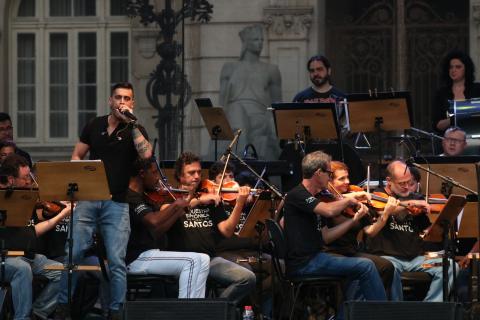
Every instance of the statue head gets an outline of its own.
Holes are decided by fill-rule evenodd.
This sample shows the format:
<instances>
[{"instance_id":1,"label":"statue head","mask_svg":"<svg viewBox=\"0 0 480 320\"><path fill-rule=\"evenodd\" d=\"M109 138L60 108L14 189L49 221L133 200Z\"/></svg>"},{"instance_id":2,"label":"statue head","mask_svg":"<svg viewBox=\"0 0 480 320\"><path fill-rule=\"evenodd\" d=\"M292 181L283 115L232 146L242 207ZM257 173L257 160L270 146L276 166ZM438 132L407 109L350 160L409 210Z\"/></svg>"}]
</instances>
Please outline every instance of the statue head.
<instances>
[{"instance_id":1,"label":"statue head","mask_svg":"<svg viewBox=\"0 0 480 320\"><path fill-rule=\"evenodd\" d=\"M240 37L242 42L242 48L240 56L240 59L242 59L247 51L248 51L258 56L260 56L263 46L263 26L259 24L254 24L256 25L251 25L246 27L239 32Z\"/></svg>"}]
</instances>

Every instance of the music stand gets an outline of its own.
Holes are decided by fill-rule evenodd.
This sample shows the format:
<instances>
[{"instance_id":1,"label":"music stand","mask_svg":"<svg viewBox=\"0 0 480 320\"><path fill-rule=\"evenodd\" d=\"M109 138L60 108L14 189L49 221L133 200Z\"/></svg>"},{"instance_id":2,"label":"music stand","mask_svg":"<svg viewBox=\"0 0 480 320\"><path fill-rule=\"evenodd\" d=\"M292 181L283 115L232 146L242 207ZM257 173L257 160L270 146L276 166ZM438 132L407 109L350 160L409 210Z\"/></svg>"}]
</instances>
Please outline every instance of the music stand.
<instances>
[{"instance_id":1,"label":"music stand","mask_svg":"<svg viewBox=\"0 0 480 320\"><path fill-rule=\"evenodd\" d=\"M230 125L226 116L223 108L213 106L209 98L205 98L203 99L195 99L197 106L202 118L209 133L210 137L214 142L214 148L215 162L217 158L218 140L232 140L234 137L233 131Z\"/></svg>"},{"instance_id":2,"label":"music stand","mask_svg":"<svg viewBox=\"0 0 480 320\"><path fill-rule=\"evenodd\" d=\"M24 255L24 251L28 251L35 247L36 236L34 228L26 227L29 223L38 198L38 190L2 189L0 192L0 266L0 289L1 293L0 300L0 310L2 309L4 298L6 293L5 278L5 263L7 256L20 256Z\"/></svg>"},{"instance_id":3,"label":"music stand","mask_svg":"<svg viewBox=\"0 0 480 320\"><path fill-rule=\"evenodd\" d=\"M68 258L69 262L67 267L68 273L68 303L71 308L72 277L74 268L72 255L73 245L73 227L74 201L110 200L111 198L104 166L102 161L98 160L75 160L73 161L45 162L37 162L35 166L39 185L41 185L40 196L40 200L66 200L71 202L72 211L70 218L68 244Z\"/></svg>"},{"instance_id":4,"label":"music stand","mask_svg":"<svg viewBox=\"0 0 480 320\"><path fill-rule=\"evenodd\" d=\"M258 222L264 223L266 219L271 219L271 206L272 208L271 193L269 192L262 192L257 199L251 209L247 216L246 220L238 234L239 237L244 238L253 238L257 235L256 226Z\"/></svg>"},{"instance_id":5,"label":"music stand","mask_svg":"<svg viewBox=\"0 0 480 320\"><path fill-rule=\"evenodd\" d=\"M411 117L410 92L375 92L374 96L370 93L350 94L347 98L348 102L349 126L351 132L365 133L366 132L376 132L378 140L378 180L382 183L382 150L381 137L382 131L403 130L412 127Z\"/></svg>"},{"instance_id":6,"label":"music stand","mask_svg":"<svg viewBox=\"0 0 480 320\"><path fill-rule=\"evenodd\" d=\"M467 201L465 195L450 195L445 206L434 223L431 226L424 238L425 241L436 242L443 242L444 248L444 254L442 259L443 283L443 300L447 302L448 294L448 270L449 266L448 259L455 261L455 249L452 247L455 246L455 221L460 212L461 212ZM456 283L455 279L456 269L455 263L452 264L454 279L453 284L453 288L455 288Z\"/></svg>"}]
</instances>

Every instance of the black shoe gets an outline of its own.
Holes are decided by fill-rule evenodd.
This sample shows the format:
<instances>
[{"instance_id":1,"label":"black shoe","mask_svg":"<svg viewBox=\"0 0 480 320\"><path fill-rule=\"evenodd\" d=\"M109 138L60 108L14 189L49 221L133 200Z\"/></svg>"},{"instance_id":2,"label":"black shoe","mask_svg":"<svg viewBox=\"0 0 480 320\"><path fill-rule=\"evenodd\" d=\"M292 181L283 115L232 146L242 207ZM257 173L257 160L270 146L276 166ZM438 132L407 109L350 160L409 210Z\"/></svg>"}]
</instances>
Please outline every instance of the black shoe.
<instances>
[{"instance_id":1,"label":"black shoe","mask_svg":"<svg viewBox=\"0 0 480 320\"><path fill-rule=\"evenodd\" d=\"M53 315L53 319L56 320L71 320L70 312L68 304L58 304Z\"/></svg>"}]
</instances>

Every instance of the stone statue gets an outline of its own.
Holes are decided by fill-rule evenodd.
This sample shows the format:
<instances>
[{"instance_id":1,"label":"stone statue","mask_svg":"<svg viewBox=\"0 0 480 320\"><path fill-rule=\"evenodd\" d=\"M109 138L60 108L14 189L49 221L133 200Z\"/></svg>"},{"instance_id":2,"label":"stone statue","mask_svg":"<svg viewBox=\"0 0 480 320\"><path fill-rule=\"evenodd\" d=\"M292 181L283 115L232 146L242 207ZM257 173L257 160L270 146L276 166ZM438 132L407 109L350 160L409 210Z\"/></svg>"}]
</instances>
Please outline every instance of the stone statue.
<instances>
[{"instance_id":1,"label":"stone statue","mask_svg":"<svg viewBox=\"0 0 480 320\"><path fill-rule=\"evenodd\" d=\"M278 140L276 136L272 112L266 109L274 102L280 102L282 98L281 89L281 76L277 66L259 61L263 45L263 27L259 25L253 25L245 28L238 33L243 44L239 61L225 63L222 69L220 79L220 93L219 102L224 108L230 124L234 130L243 129L239 141L238 150L243 152L244 148L247 144L253 144L260 158L268 160L277 159L280 151Z\"/></svg>"}]
</instances>

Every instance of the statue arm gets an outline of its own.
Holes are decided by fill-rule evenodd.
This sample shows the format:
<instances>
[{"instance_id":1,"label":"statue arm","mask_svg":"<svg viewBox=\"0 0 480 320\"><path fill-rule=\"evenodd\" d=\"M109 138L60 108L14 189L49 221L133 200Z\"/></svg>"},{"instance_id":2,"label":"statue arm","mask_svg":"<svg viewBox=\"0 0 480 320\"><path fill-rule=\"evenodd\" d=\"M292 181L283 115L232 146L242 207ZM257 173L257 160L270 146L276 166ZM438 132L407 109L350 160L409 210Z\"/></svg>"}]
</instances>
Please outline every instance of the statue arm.
<instances>
[{"instance_id":1,"label":"statue arm","mask_svg":"<svg viewBox=\"0 0 480 320\"><path fill-rule=\"evenodd\" d=\"M228 92L229 82L231 75L232 71L232 67L231 63L226 63L222 68L220 76L220 83L219 102L220 106L226 106L226 105L228 101Z\"/></svg>"},{"instance_id":2,"label":"statue arm","mask_svg":"<svg viewBox=\"0 0 480 320\"><path fill-rule=\"evenodd\" d=\"M276 65L274 65L273 67L272 65L271 76L271 80L270 91L271 101L274 102L281 102L282 100L282 84L280 71Z\"/></svg>"}]
</instances>

